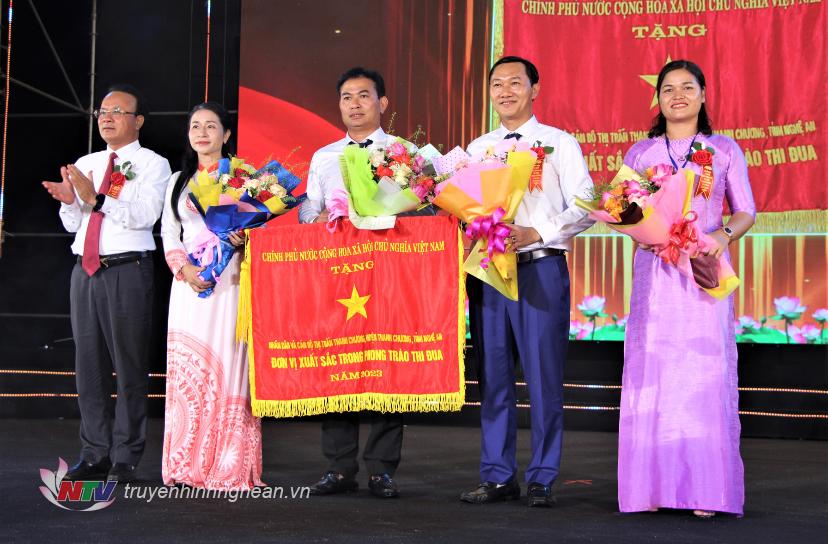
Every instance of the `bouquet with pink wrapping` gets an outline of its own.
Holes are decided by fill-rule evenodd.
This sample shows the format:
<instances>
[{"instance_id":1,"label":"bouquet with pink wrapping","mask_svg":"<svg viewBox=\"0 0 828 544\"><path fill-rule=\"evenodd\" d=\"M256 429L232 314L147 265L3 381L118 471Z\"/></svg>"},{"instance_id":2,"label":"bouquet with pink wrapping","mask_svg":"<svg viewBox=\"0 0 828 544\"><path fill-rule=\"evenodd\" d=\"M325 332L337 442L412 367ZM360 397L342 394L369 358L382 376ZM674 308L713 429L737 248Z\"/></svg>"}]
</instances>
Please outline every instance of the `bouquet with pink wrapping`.
<instances>
[{"instance_id":1,"label":"bouquet with pink wrapping","mask_svg":"<svg viewBox=\"0 0 828 544\"><path fill-rule=\"evenodd\" d=\"M433 162L438 174L454 169L454 175L436 187L433 203L467 224L466 233L475 243L464 265L465 271L487 283L511 300L518 300L517 263L515 254L506 250L506 239L511 232L507 224L511 223L526 190L537 156L529 147L518 149L515 142L506 142L508 149L494 148L481 157L471 158L460 147Z\"/></svg>"},{"instance_id":2,"label":"bouquet with pink wrapping","mask_svg":"<svg viewBox=\"0 0 828 544\"><path fill-rule=\"evenodd\" d=\"M655 252L664 262L674 265L683 274L716 299L726 298L741 283L726 258L703 255L702 252L715 246L716 242L701 231L697 222L698 216L691 208L691 204L695 175L692 171L683 169L674 174L670 165L657 165L650 168L642 175L624 165L607 187L596 187L596 198L590 201L577 199L576 204L589 212L590 217L605 224L611 229L629 236L638 243L653 246Z\"/></svg>"}]
</instances>

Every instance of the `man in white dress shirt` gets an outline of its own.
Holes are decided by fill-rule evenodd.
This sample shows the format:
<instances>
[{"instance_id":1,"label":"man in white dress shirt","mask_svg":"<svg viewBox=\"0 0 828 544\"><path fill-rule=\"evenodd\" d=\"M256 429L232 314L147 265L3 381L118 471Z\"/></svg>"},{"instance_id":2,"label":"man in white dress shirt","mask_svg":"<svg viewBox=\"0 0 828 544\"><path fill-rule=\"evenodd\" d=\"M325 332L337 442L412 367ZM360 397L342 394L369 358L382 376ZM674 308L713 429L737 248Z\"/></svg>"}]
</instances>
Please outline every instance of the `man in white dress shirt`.
<instances>
[{"instance_id":1,"label":"man in white dress shirt","mask_svg":"<svg viewBox=\"0 0 828 544\"><path fill-rule=\"evenodd\" d=\"M559 472L563 425L563 370L567 352L570 308L569 277L565 253L572 245L572 238L592 224L584 212L575 206L575 197L589 198L593 185L578 144L572 136L556 128L539 123L533 114L532 105L540 90L538 71L532 63L519 57L504 57L494 64L489 74L490 99L501 120L501 127L469 143L468 152L474 156L507 138L555 149L543 158L540 176L532 181L518 209L508 242L510 250L517 252L519 301L511 301L489 286L470 276L468 282L472 338L479 362L481 397L481 444L480 483L478 487L461 495L461 500L472 503L519 499L521 494L517 478L516 450L515 357L520 359L531 402L531 458L525 474L529 506L551 506L554 502L551 487Z\"/></svg>"},{"instance_id":2,"label":"man in white dress shirt","mask_svg":"<svg viewBox=\"0 0 828 544\"><path fill-rule=\"evenodd\" d=\"M393 139L380 128L381 116L388 106L383 78L379 73L356 66L340 76L337 86L341 116L347 131L343 138L318 150L313 156L310 164L307 186L307 199L298 212L301 223L326 222L329 216L327 206L339 191L345 191L338 160L347 145L357 145L364 147L385 147L387 140ZM328 470L311 489L312 494L321 495L354 491L358 486L355 476L358 471L359 426L360 412L326 413L322 425L322 450L329 463ZM402 413L363 412L370 421L371 431L364 448L363 459L369 474L368 484L371 493L380 498L393 498L399 495L398 488L393 476L400 461L403 432Z\"/></svg>"},{"instance_id":3,"label":"man in white dress shirt","mask_svg":"<svg viewBox=\"0 0 828 544\"><path fill-rule=\"evenodd\" d=\"M76 350L76 379L81 420L80 436L82 445L80 461L66 473L65 479L132 481L145 444L147 392L153 292L153 268L152 253L155 248L152 230L161 213L166 185L171 173L168 160L139 145L138 136L146 114L140 93L131 85L117 85L110 88L96 113L100 135L107 144L106 150L81 157L76 163L61 168L62 182L42 182L49 193L60 202L60 218L67 231L76 233L71 249L78 259L71 276L70 295L71 320ZM113 415L111 396L117 392Z\"/></svg>"}]
</instances>

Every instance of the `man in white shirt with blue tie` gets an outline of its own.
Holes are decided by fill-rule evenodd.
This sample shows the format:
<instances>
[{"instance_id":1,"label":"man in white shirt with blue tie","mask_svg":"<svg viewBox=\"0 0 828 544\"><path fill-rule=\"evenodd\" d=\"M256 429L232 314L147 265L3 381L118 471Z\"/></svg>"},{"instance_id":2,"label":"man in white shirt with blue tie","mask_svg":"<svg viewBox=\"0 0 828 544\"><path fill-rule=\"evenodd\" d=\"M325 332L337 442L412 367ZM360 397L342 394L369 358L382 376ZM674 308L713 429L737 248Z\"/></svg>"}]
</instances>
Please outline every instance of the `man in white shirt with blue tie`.
<instances>
[{"instance_id":1,"label":"man in white shirt with blue tie","mask_svg":"<svg viewBox=\"0 0 828 544\"><path fill-rule=\"evenodd\" d=\"M339 160L346 146L355 145L362 147L385 147L393 137L385 133L380 126L381 116L388 106L383 77L378 73L358 66L343 73L337 84L341 117L347 131L343 138L318 150L313 156L310 164L307 185L307 199L299 210L300 223L327 222L329 217L328 205L339 191L345 192ZM359 427L360 413L356 412L326 413L322 425L322 450L329 463L327 471L311 489L311 494L323 495L355 491L359 487L354 475L358 472ZM372 494L381 498L395 498L400 494L393 476L400 461L403 433L403 419L401 413L364 412L372 427L362 455L369 474L368 486Z\"/></svg>"},{"instance_id":2,"label":"man in white shirt with blue tie","mask_svg":"<svg viewBox=\"0 0 828 544\"><path fill-rule=\"evenodd\" d=\"M538 70L530 61L517 57L503 57L495 63L489 73L490 99L502 122L499 128L471 142L467 152L476 156L505 139L513 139L536 146L555 148L542 159L540 176L534 177L517 211L508 242L509 250L517 252L519 301L511 301L489 286L472 277L468 281L472 340L479 362L481 397L481 445L480 484L474 489L461 494L461 501L479 504L520 498L521 492L517 479L516 437L515 357L520 359L531 402L531 457L525 474L529 506L551 506L554 502L551 488L559 473L563 428L563 370L567 352L570 309L569 275L565 254L572 247L572 238L592 224L584 212L575 206L575 197L589 198L593 185L577 141L570 135L556 128L539 123L533 114L532 105L540 90Z\"/></svg>"},{"instance_id":3,"label":"man in white shirt with blue tie","mask_svg":"<svg viewBox=\"0 0 828 544\"><path fill-rule=\"evenodd\" d=\"M171 173L168 160L139 145L138 136L146 114L140 92L130 85L117 85L110 88L96 113L100 135L107 144L107 150L80 157L76 163L61 168L62 182L42 182L49 193L61 203L60 218L67 231L76 233L71 249L78 259L71 276L70 297L71 320L76 351L76 379L81 420L80 436L82 444L80 461L66 473L65 479L132 481L145 444L150 335L152 330L153 273L152 253L155 248L152 230L162 211L166 185ZM113 415L111 396L117 392Z\"/></svg>"}]
</instances>

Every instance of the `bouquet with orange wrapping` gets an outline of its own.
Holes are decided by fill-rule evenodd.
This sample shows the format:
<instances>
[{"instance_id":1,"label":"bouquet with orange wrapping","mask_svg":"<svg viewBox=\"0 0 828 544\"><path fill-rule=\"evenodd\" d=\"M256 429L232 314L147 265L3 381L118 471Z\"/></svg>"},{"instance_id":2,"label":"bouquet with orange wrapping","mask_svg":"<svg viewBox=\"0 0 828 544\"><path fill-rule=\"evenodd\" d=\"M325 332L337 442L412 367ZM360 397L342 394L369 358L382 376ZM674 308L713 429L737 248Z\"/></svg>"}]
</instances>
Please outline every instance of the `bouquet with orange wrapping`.
<instances>
[{"instance_id":1,"label":"bouquet with orange wrapping","mask_svg":"<svg viewBox=\"0 0 828 544\"><path fill-rule=\"evenodd\" d=\"M528 149L518 150L514 148L506 153L504 161L499 158L492 160L493 155L485 157L481 161L468 163L468 156L460 162L459 167L451 177L436 187L433 204L455 216L467 224L466 233L475 243L463 266L465 271L490 285L511 300L518 300L517 267L516 254L506 251L506 239L511 232L507 225L512 222L529 183L530 176L537 157L536 153ZM449 153L445 157L456 157L464 152L458 148ZM440 174L439 161L434 162Z\"/></svg>"},{"instance_id":2,"label":"bouquet with orange wrapping","mask_svg":"<svg viewBox=\"0 0 828 544\"><path fill-rule=\"evenodd\" d=\"M605 189L596 188L596 198L590 201L576 200L578 206L588 211L591 218L604 223L613 230L629 236L638 243L653 246L655 253L666 263L670 263L699 287L717 299L725 298L737 288L740 282L726 258L703 255L703 251L715 246L715 241L708 235L702 232L697 223L698 216L691 208L695 174L690 170L682 169L675 174L669 165L657 165L647 170L643 176L625 165Z\"/></svg>"}]
</instances>

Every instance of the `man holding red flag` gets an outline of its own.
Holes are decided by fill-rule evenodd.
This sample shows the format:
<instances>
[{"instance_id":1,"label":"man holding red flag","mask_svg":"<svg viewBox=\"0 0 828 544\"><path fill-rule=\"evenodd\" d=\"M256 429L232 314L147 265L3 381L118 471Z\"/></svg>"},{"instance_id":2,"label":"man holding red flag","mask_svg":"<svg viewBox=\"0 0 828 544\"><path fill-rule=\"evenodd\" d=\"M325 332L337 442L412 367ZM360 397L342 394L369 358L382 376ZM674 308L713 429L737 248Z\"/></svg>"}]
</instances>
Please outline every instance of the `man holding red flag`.
<instances>
[{"instance_id":1,"label":"man holding red flag","mask_svg":"<svg viewBox=\"0 0 828 544\"><path fill-rule=\"evenodd\" d=\"M388 106L383 77L377 72L356 67L344 72L337 84L341 116L347 131L343 138L318 150L312 157L307 184L307 199L298 213L301 223L326 222L331 218L335 199L345 191L339 160L346 146L353 145L384 148L394 138L381 130L381 116ZM359 487L355 477L359 469L357 458L359 446L359 412L327 413L322 422L322 450L329 463L329 468L323 476L310 490L313 495L322 495L355 491ZM365 412L371 423L371 430L362 455L370 475L368 483L371 494L381 498L394 498L399 496L398 486L392 477L400 461L403 432L403 416L399 413Z\"/></svg>"},{"instance_id":2,"label":"man holding red flag","mask_svg":"<svg viewBox=\"0 0 828 544\"><path fill-rule=\"evenodd\" d=\"M519 301L509 300L492 287L472 277L467 280L472 336L479 362L481 395L481 482L477 488L461 494L462 502L479 503L520 499L521 491L517 480L516 437L515 355L520 358L531 401L531 458L526 473L528 506L551 506L554 502L551 488L559 472L563 426L563 371L568 345L570 299L569 274L565 256L573 237L594 223L575 204L575 197L590 197L593 185L577 141L570 135L556 128L538 123L531 107L540 90L538 70L529 60L512 56L499 59L489 71L490 99L501 120L501 127L469 143L468 152L474 157L497 143L509 139L530 143L539 156L527 190L518 209L508 242L510 250L517 252Z\"/></svg>"},{"instance_id":3,"label":"man holding red flag","mask_svg":"<svg viewBox=\"0 0 828 544\"><path fill-rule=\"evenodd\" d=\"M138 137L145 118L144 104L139 92L129 84L112 86L95 112L101 137L107 144L106 150L81 157L76 163L61 168L62 182L42 182L49 193L61 203L60 218L67 231L77 233L71 250L78 258L71 277L70 298L71 319L76 352L76 379L81 420L80 436L82 444L80 460L64 477L70 480L100 480L131 481L145 445L149 355L153 291L153 268L152 253L155 248L152 230L161 213L166 185L171 173L168 160L139 145ZM117 392L113 427L111 401L112 392ZM113 391L113 369L117 388Z\"/></svg>"}]
</instances>

